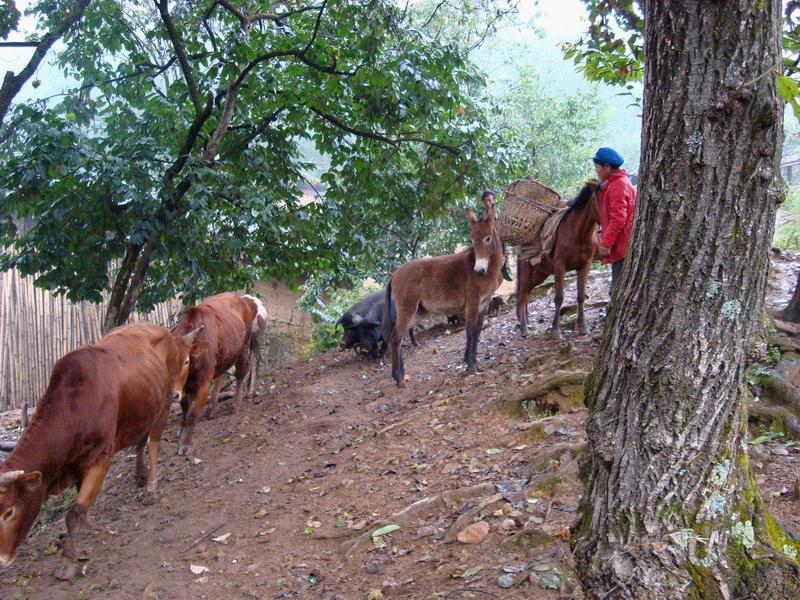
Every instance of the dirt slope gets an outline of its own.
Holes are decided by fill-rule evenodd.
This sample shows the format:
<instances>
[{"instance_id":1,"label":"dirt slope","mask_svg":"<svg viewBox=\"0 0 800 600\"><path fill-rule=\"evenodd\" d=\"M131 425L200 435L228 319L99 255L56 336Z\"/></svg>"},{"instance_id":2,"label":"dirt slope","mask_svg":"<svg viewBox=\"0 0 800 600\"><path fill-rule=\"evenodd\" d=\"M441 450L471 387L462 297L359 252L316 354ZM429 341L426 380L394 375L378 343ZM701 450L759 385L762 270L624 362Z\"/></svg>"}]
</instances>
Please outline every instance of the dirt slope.
<instances>
[{"instance_id":1,"label":"dirt slope","mask_svg":"<svg viewBox=\"0 0 800 600\"><path fill-rule=\"evenodd\" d=\"M258 397L246 400L235 412L198 424L193 458L176 457L177 414L173 415L161 462L160 502L145 507L133 479L133 453L117 455L81 546L88 556L84 577L68 582L57 580L59 535L65 530L62 518L40 528L20 550L16 563L0 575L1 598L192 598L368 598L409 598L578 598L566 536L581 493L574 457L584 442L581 376L589 371L598 344L592 336L576 337L569 330L560 344L542 335L551 315L551 295L532 302L533 336L520 339L509 307L485 327L478 351L482 374L464 376L462 361L465 340L463 329L447 333L441 324L421 334L422 348L405 347L409 387L398 391L386 369L347 353L332 352L288 365L262 382ZM790 446L787 455L770 457L759 476L762 488L781 518L800 529L798 504L770 494L788 484L800 461L800 453ZM607 273L592 277L589 302L606 297ZM401 529L373 539L372 530L388 523ZM456 536L471 524L476 543L464 544ZM588 311L589 327L600 327L602 307ZM574 289L568 290L567 302L574 302Z\"/></svg>"}]
</instances>

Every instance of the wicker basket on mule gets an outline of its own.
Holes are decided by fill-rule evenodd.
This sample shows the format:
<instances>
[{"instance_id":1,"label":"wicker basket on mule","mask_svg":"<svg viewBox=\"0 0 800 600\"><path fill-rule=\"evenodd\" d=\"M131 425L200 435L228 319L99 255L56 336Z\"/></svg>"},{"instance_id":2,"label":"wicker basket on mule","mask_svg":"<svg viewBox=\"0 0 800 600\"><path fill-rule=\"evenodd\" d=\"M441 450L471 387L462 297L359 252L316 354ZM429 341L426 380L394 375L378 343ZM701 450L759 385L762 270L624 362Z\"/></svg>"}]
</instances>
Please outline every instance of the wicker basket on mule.
<instances>
[{"instance_id":1,"label":"wicker basket on mule","mask_svg":"<svg viewBox=\"0 0 800 600\"><path fill-rule=\"evenodd\" d=\"M504 193L504 199L501 212L496 225L498 233L503 241L513 245L520 245L533 243L539 238L542 226L548 218L564 206L558 193L529 176L512 182Z\"/></svg>"}]
</instances>

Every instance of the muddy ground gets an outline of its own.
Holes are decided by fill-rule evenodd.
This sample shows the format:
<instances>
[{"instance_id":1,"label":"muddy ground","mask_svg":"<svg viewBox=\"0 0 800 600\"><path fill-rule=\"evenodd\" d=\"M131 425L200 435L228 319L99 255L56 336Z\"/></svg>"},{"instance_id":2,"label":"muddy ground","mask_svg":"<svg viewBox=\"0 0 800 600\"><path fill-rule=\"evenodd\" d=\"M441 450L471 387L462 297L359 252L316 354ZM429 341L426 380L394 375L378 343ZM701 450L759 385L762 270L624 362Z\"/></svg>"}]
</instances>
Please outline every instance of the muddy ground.
<instances>
[{"instance_id":1,"label":"muddy ground","mask_svg":"<svg viewBox=\"0 0 800 600\"><path fill-rule=\"evenodd\" d=\"M134 452L117 454L81 545L89 559L82 564L84 575L74 581L58 581L60 537L66 528L58 511L50 512L20 550L15 564L0 574L1 598L215 599L220 598L452 598L582 598L573 575L567 537L582 490L574 457L585 440L581 380L590 369L599 345L604 307L597 304L587 312L591 335L578 337L568 329L560 343L544 335L551 314L552 292L546 289L544 296L531 302L532 336L520 339L510 304L484 329L478 353L483 373L466 376L461 362L466 335L434 321L420 336L421 348L405 347L408 388L397 390L387 368L337 351L289 363L263 378L256 398L249 398L235 411L198 424L193 457L176 457L177 412L173 413L161 460L160 502L145 507L133 479ZM800 505L787 494L800 470L800 447L777 440L761 443L752 463L765 500L779 521L800 532ZM796 260L776 258L769 300L777 306L788 302L797 273ZM589 304L605 300L609 271L591 276ZM13 437L19 416L7 413L5 435ZM378 525L400 525L400 529L378 536L371 535ZM575 302L571 283L566 302Z\"/></svg>"}]
</instances>

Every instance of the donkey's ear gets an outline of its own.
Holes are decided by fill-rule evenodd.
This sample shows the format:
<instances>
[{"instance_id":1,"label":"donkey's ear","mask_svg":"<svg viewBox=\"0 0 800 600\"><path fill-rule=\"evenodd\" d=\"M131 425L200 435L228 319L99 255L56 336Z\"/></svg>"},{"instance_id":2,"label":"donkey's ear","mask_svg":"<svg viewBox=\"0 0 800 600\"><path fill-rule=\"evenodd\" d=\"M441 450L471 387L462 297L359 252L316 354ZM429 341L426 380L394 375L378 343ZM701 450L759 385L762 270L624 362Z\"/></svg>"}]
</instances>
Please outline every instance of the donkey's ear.
<instances>
[{"instance_id":1,"label":"donkey's ear","mask_svg":"<svg viewBox=\"0 0 800 600\"><path fill-rule=\"evenodd\" d=\"M476 223L478 220L475 214L472 210L468 209L466 212L466 217L470 223Z\"/></svg>"}]
</instances>

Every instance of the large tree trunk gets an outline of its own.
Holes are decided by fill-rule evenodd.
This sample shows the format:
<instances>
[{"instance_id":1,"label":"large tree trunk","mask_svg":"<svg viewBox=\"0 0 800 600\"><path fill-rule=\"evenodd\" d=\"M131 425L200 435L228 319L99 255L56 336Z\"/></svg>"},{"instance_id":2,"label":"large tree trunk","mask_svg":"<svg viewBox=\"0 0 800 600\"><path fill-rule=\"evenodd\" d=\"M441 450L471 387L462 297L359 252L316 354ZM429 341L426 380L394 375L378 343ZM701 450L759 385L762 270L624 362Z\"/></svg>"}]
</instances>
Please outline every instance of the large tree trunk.
<instances>
[{"instance_id":1,"label":"large tree trunk","mask_svg":"<svg viewBox=\"0 0 800 600\"><path fill-rule=\"evenodd\" d=\"M800 273L798 273L798 277L795 289L792 297L789 303L784 310L783 315L784 320L796 323L800 323Z\"/></svg>"},{"instance_id":2,"label":"large tree trunk","mask_svg":"<svg viewBox=\"0 0 800 600\"><path fill-rule=\"evenodd\" d=\"M767 515L750 473L747 450L747 390L744 381L746 347L762 314L770 244L777 205L786 193L779 174L783 103L777 98L773 70L780 62L781 1L777 0L712 2L705 0L645 0L645 80L641 175L633 239L618 288L610 307L600 355L587 387L589 446L582 466L586 486L572 540L577 573L589 598L679 599L684 598L797 598L799 568L794 554L799 549Z\"/></svg>"}]
</instances>

